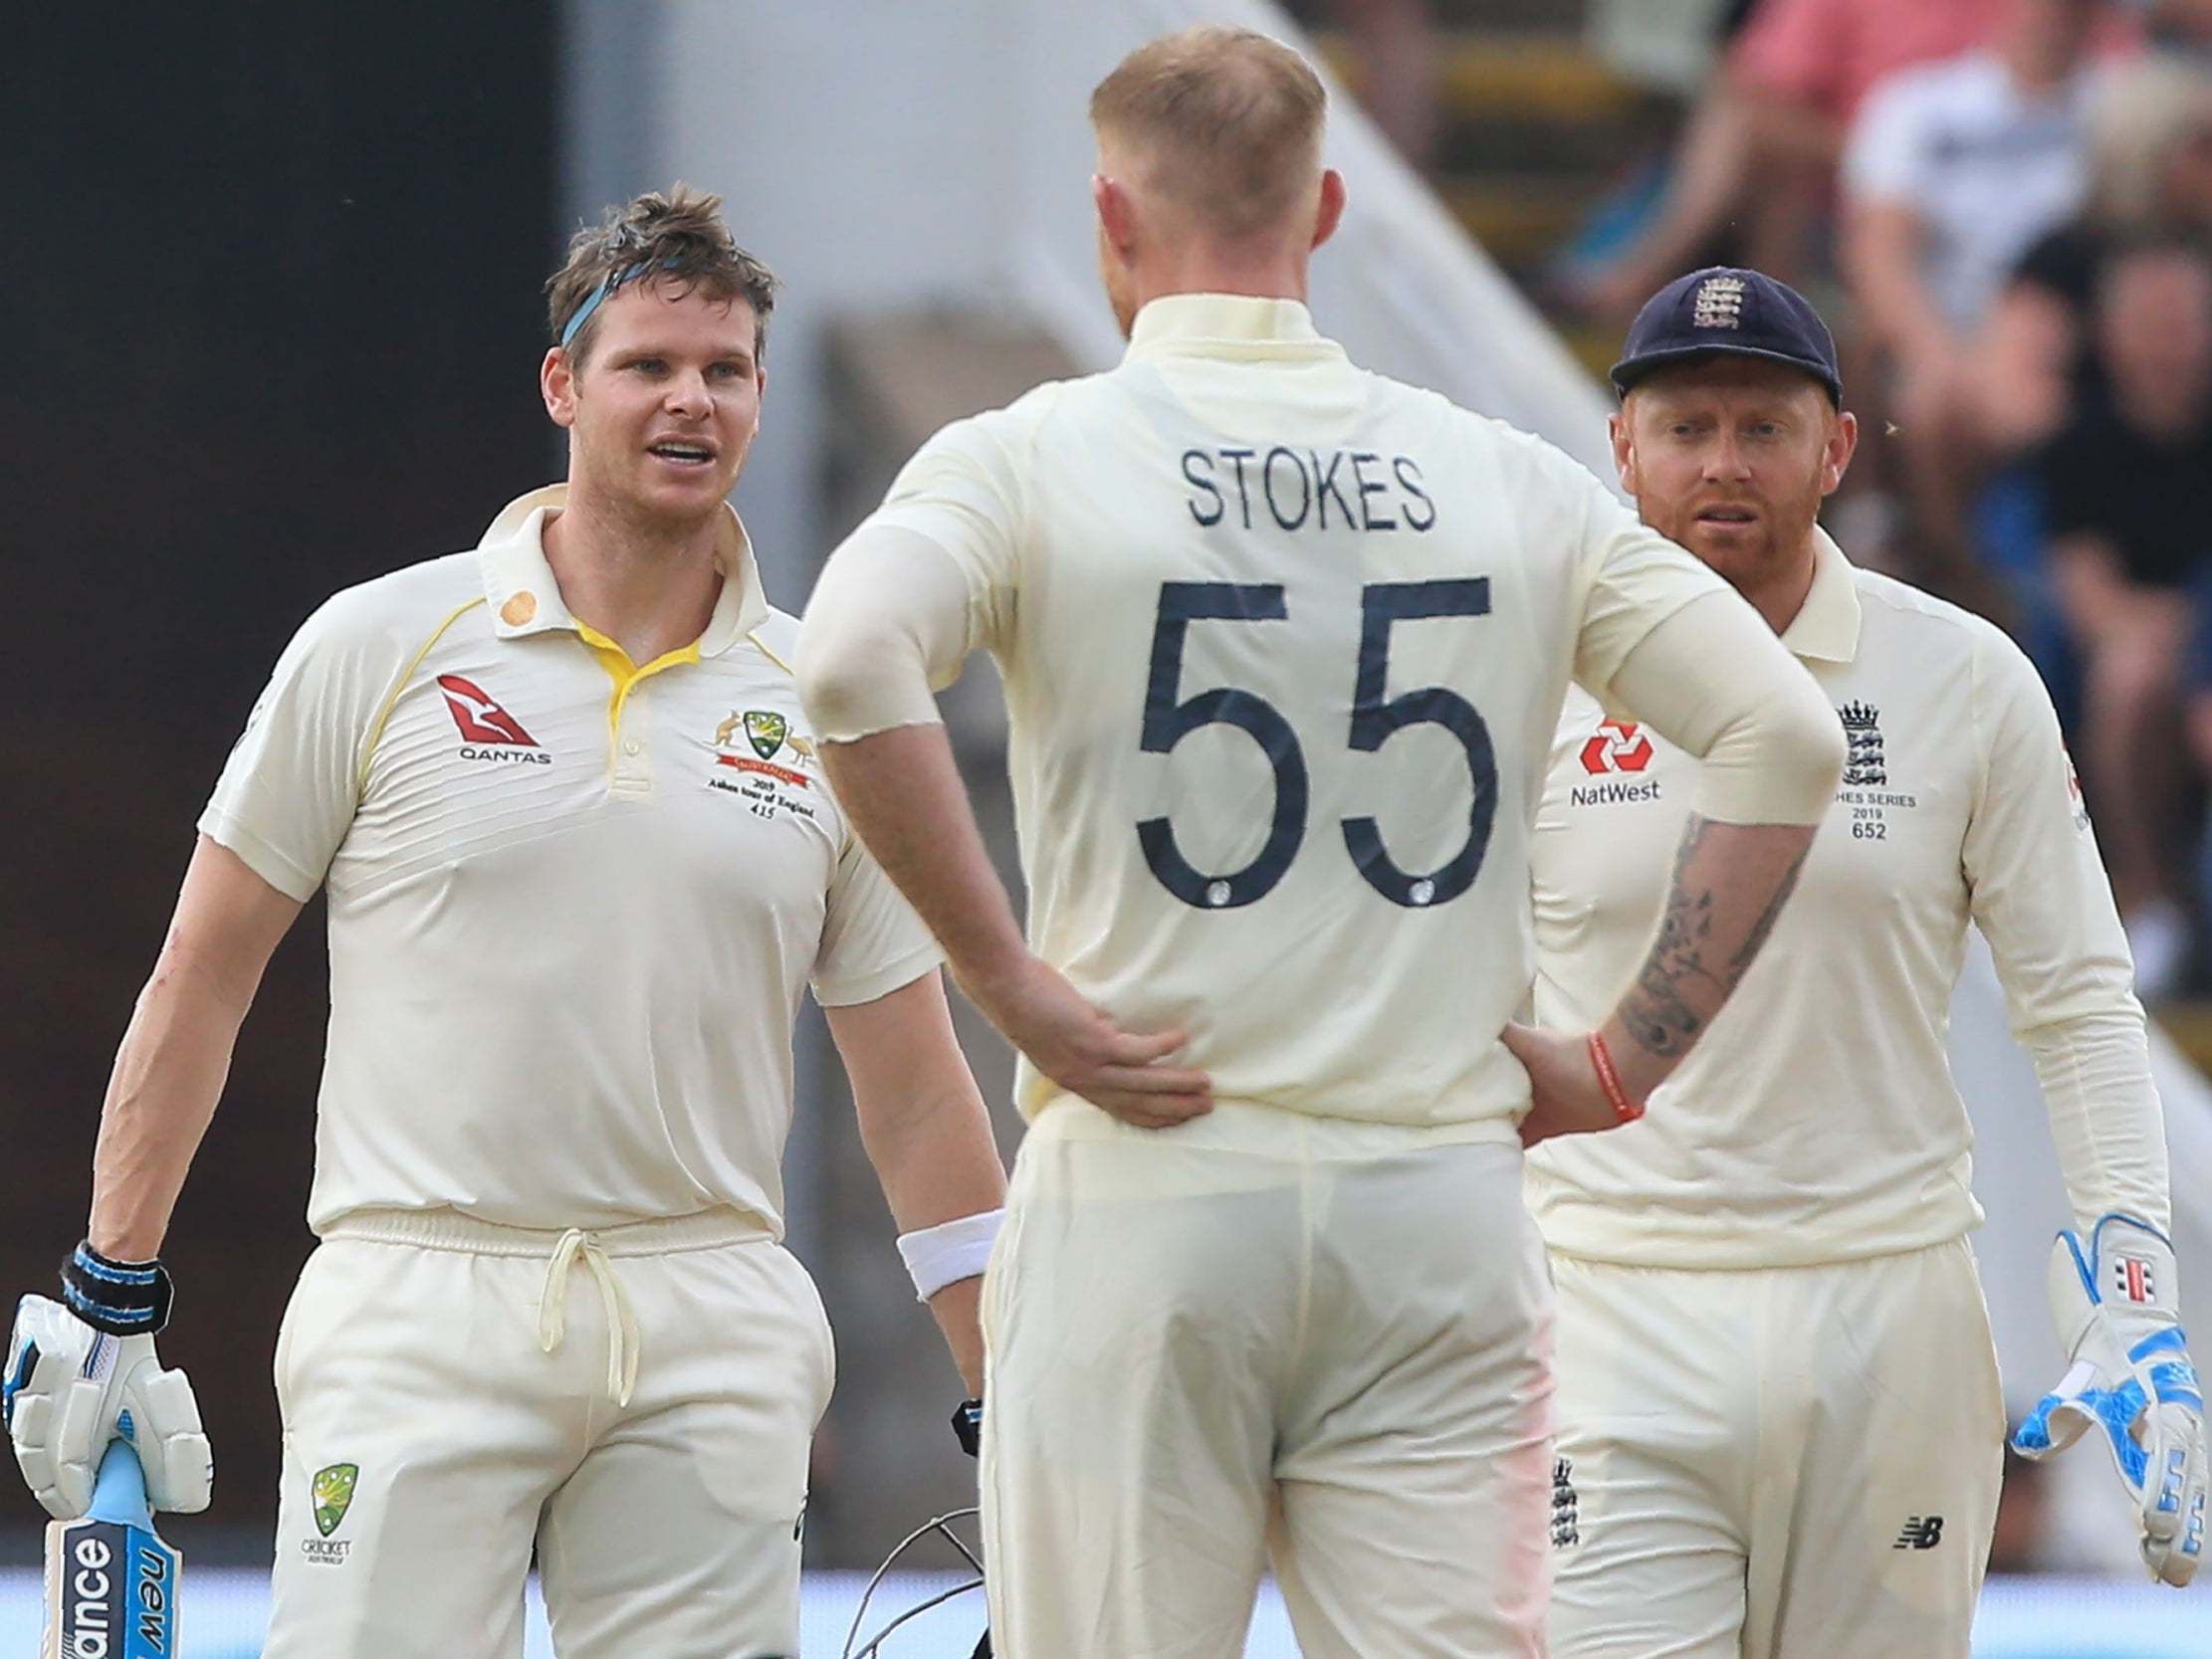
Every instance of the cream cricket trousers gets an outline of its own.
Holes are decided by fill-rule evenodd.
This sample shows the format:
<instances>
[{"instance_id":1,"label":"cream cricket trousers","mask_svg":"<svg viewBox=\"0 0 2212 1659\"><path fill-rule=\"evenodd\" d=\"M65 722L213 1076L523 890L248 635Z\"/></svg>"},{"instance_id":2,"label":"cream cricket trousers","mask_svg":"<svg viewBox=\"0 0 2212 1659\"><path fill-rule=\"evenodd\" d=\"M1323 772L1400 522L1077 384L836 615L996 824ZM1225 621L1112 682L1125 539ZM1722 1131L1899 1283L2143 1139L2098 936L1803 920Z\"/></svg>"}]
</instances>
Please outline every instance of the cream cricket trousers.
<instances>
[{"instance_id":1,"label":"cream cricket trousers","mask_svg":"<svg viewBox=\"0 0 2212 1659\"><path fill-rule=\"evenodd\" d=\"M1558 1300L1558 1438L1552 1504L1555 1579L1550 1642L1559 1659L1964 1659L1990 1544L2001 1473L2005 1420L1988 1321L1970 1249L1958 1239L1914 1252L1829 1265L1747 1271L1646 1269L1553 1257Z\"/></svg>"},{"instance_id":2,"label":"cream cricket trousers","mask_svg":"<svg viewBox=\"0 0 2212 1659\"><path fill-rule=\"evenodd\" d=\"M1541 1653L1549 1461L1549 1298L1539 1240L1520 1200L1521 1150L1511 1140L1439 1144L1393 1127L1325 1121L1225 1102L1209 1118L1164 1134L1129 1129L1065 1097L1040 1115L1020 1149L1005 1222L984 1292L989 1384L982 1473L986 1561L995 1651L1009 1659L1230 1659L1241 1654L1258 1581L1272 1558L1305 1659L1519 1659Z\"/></svg>"},{"instance_id":3,"label":"cream cricket trousers","mask_svg":"<svg viewBox=\"0 0 2212 1659\"><path fill-rule=\"evenodd\" d=\"M279 1338L275 1367L285 1440L267 1659L518 1659L523 1651L523 1588L535 1545L556 1650L562 1659L782 1659L797 1652L799 1540L810 1439L831 1389L833 1348L820 1303L804 1270L750 1217L719 1211L586 1233L498 1228L448 1212L385 1212L349 1217L332 1229L306 1265Z\"/></svg>"}]
</instances>

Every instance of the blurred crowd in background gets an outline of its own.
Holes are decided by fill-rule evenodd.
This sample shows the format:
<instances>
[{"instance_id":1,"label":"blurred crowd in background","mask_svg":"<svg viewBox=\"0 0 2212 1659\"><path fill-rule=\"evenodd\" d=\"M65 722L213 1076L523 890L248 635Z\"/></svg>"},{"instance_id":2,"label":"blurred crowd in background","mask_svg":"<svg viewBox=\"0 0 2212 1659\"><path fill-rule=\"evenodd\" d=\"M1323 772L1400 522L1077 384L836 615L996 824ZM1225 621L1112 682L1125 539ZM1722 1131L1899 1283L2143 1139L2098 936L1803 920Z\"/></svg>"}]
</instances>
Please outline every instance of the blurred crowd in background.
<instances>
[{"instance_id":1,"label":"blurred crowd in background","mask_svg":"<svg viewBox=\"0 0 2212 1659\"><path fill-rule=\"evenodd\" d=\"M2057 698L2136 955L2140 991L2153 1004L2212 989L2207 779L2212 777L2212 0L1589 0L1585 25L1594 47L1658 95L1664 118L1562 244L1522 278L1548 312L1592 339L1594 364L1646 298L1678 273L1712 263L1755 265L1802 288L1836 327L1863 447L1827 522L1850 554L1998 619L2031 652ZM1436 31L1481 8L1433 0L1333 0L1308 14L1340 29L1377 121L1419 167L1436 161L1444 63Z\"/></svg>"}]
</instances>

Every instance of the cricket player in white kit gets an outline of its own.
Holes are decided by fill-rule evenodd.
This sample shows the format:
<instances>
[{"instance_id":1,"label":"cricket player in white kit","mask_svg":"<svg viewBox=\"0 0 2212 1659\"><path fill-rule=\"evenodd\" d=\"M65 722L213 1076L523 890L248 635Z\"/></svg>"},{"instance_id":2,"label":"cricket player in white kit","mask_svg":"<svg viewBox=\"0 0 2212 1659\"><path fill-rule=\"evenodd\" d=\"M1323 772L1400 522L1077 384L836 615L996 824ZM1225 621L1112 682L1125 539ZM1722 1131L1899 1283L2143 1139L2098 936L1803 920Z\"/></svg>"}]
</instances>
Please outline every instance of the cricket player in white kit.
<instances>
[{"instance_id":1,"label":"cricket player in white kit","mask_svg":"<svg viewBox=\"0 0 2212 1659\"><path fill-rule=\"evenodd\" d=\"M1323 90L1301 58L1257 34L1204 27L1140 48L1093 94L1101 264L1130 351L1115 371L1048 387L933 438L824 570L801 639L801 694L860 834L931 925L965 987L1023 1053L1018 1103L1030 1122L986 1293L985 1536L995 1637L1012 1659L1222 1659L1240 1652L1258 1578L1271 1554L1307 1659L1538 1654L1545 1596L1550 1293L1519 1193L1522 1141L1631 1118L1729 982L1680 976L1675 938L1655 949L1646 986L1572 1038L1508 1027L1531 986L1526 841L1549 734L1573 674L1709 757L1676 896L1744 960L1756 949L1835 783L1843 747L1831 713L1746 606L1681 549L1641 527L1587 472L1533 439L1352 366L1303 306L1309 256L1337 223L1344 184L1320 164ZM1005 679L1030 941L985 857L932 698L975 649L993 652Z\"/></svg>"},{"instance_id":2,"label":"cricket player in white kit","mask_svg":"<svg viewBox=\"0 0 2212 1659\"><path fill-rule=\"evenodd\" d=\"M151 1395L160 1448L199 1429L181 1380L150 1357L168 1281L155 1256L269 950L319 887L329 895L332 1012L309 1220L320 1237L277 1340L276 1380L285 1425L271 1659L517 1659L533 1546L562 1659L765 1659L796 1653L799 1538L810 1437L831 1389L832 1341L808 1275L784 1249L779 1155L792 1113L790 1025L808 986L825 1006L903 1241L974 1390L980 1387L979 1251L957 1235L998 1205L1004 1181L979 1096L951 1034L934 942L853 837L821 771L790 673L797 623L768 605L745 531L725 502L758 426L772 278L731 240L711 196L644 197L577 239L553 285L544 400L571 441L569 482L513 503L473 550L409 567L332 598L287 649L216 788L161 958L121 1047L101 1130L90 1235L68 1267L64 1306L27 1297L11 1357L11 1431L26 1474L61 1514L125 1407ZM111 1386L70 1377L92 1321L136 1345Z\"/></svg>"},{"instance_id":3,"label":"cricket player in white kit","mask_svg":"<svg viewBox=\"0 0 2212 1659\"><path fill-rule=\"evenodd\" d=\"M2022 653L1992 624L1849 561L1815 521L1856 444L1827 329L1800 296L1754 271L1710 270L1680 279L1644 309L1614 377L1625 398L1612 430L1622 480L1647 521L1697 552L1741 590L1817 680L1851 747L1848 768L1792 904L1726 1012L1638 1123L1609 1138L1551 1141L1531 1153L1528 1193L1551 1253L1559 1302L1552 1649L1562 1659L1964 1659L1997 1501L2005 1420L1988 1323L1966 1234L1981 1218L1969 1184L1969 1123L1945 1065L1946 1016L1971 921L1989 938L2018 1034L2037 1064L2078 1222L2054 1255L2053 1306L2074 1367L2021 1430L2020 1448L2040 1456L2093 1427L2128 1483L2152 1573L2184 1584L2202 1553L2205 1496L2202 1403L2177 1322L2164 1141L2124 939L2046 690ZM1570 1027L1603 1011L1638 965L1694 783L1678 745L1575 693L1562 716L1533 841L1540 1021Z\"/></svg>"}]
</instances>

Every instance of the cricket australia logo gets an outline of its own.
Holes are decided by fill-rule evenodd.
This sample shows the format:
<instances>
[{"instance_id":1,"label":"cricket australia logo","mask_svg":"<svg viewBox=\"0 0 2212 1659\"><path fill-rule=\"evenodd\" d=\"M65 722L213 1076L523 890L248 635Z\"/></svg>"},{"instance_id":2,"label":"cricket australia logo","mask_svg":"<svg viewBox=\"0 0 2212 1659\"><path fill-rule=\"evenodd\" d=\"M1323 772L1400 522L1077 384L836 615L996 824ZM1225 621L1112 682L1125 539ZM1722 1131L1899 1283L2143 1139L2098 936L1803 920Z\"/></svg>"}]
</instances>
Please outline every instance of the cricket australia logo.
<instances>
[{"instance_id":1,"label":"cricket australia logo","mask_svg":"<svg viewBox=\"0 0 2212 1659\"><path fill-rule=\"evenodd\" d=\"M719 769L709 779L710 786L745 797L754 816L771 819L789 814L810 820L816 816L816 785L808 770L816 764L812 740L791 729L789 719L779 711L756 709L733 713L717 726L714 735L717 768L731 768L744 776L730 780ZM740 734L749 753L738 750Z\"/></svg>"},{"instance_id":2,"label":"cricket australia logo","mask_svg":"<svg viewBox=\"0 0 2212 1659\"><path fill-rule=\"evenodd\" d=\"M1743 279L1730 276L1716 276L1708 279L1699 286L1692 301L1692 327L1699 329L1736 329L1740 327L1740 316L1746 286Z\"/></svg>"},{"instance_id":3,"label":"cricket australia logo","mask_svg":"<svg viewBox=\"0 0 2212 1659\"><path fill-rule=\"evenodd\" d=\"M356 1464L340 1463L326 1467L313 1476L310 1489L313 1518L320 1537L301 1541L301 1551L307 1561L316 1564L342 1564L350 1551L350 1542L334 1540L332 1536L343 1522L355 1493L359 1470Z\"/></svg>"},{"instance_id":4,"label":"cricket australia logo","mask_svg":"<svg viewBox=\"0 0 2212 1659\"><path fill-rule=\"evenodd\" d=\"M1878 709L1855 700L1839 709L1848 743L1848 759L1842 781L1845 786L1880 786L1886 784L1884 741L1879 726Z\"/></svg>"},{"instance_id":5,"label":"cricket australia logo","mask_svg":"<svg viewBox=\"0 0 2212 1659\"><path fill-rule=\"evenodd\" d=\"M314 1519L321 1535L329 1538L341 1523L351 1503L358 1477L358 1466L349 1462L328 1466L314 1476L311 1488L314 1505Z\"/></svg>"},{"instance_id":6,"label":"cricket australia logo","mask_svg":"<svg viewBox=\"0 0 2212 1659\"><path fill-rule=\"evenodd\" d=\"M788 733L788 722L782 714L769 711L748 711L744 718L744 726L749 742L762 759L773 759L782 746Z\"/></svg>"},{"instance_id":7,"label":"cricket australia logo","mask_svg":"<svg viewBox=\"0 0 2212 1659\"><path fill-rule=\"evenodd\" d=\"M742 713L733 712L716 729L713 739L717 748L728 748L741 730L750 745L762 761L772 760L787 745L801 760L812 761L815 748L810 740L791 731L787 718L778 711L750 710Z\"/></svg>"}]
</instances>

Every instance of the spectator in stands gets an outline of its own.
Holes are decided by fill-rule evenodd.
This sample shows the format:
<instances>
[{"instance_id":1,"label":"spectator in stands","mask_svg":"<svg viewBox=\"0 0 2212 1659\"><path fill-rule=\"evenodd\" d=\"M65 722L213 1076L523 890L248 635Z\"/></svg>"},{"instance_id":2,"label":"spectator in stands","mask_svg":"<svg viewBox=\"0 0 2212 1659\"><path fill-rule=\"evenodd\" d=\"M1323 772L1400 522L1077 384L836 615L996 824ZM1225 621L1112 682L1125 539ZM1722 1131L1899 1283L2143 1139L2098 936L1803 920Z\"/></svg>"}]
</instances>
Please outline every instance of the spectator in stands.
<instances>
[{"instance_id":1,"label":"spectator in stands","mask_svg":"<svg viewBox=\"0 0 2212 1659\"><path fill-rule=\"evenodd\" d=\"M1896 70L1963 52L1987 40L2011 0L1758 0L1747 15L1731 6L1724 15L1728 24L1740 24L1724 67L1693 113L1680 145L1673 182L1654 225L1629 252L1579 284L1581 303L1599 314L1631 313L1654 289L1699 263L1725 226L1745 226L1736 255L1745 263L1787 275L1802 266L1796 246L1809 206L1824 207L1846 131L1874 86Z\"/></svg>"},{"instance_id":2,"label":"spectator in stands","mask_svg":"<svg viewBox=\"0 0 2212 1659\"><path fill-rule=\"evenodd\" d=\"M2147 0L2150 38L2161 50L2194 56L2201 61L2212 60L2212 0Z\"/></svg>"},{"instance_id":3,"label":"spectator in stands","mask_svg":"<svg viewBox=\"0 0 2212 1659\"><path fill-rule=\"evenodd\" d=\"M2188 745L2194 759L2199 787L2212 777L2212 570L2200 570L2191 595L2190 637L2183 663L2184 715ZM2197 826L2196 875L2194 890L2194 918L2201 930L2212 913L2212 812L2202 812Z\"/></svg>"},{"instance_id":4,"label":"spectator in stands","mask_svg":"<svg viewBox=\"0 0 2212 1659\"><path fill-rule=\"evenodd\" d=\"M2097 289L2096 339L2101 388L2039 460L2058 594L2084 666L2083 759L2101 822L2101 837L2146 998L2170 991L2185 964L2190 924L2173 877L2187 778L2180 720L2181 657L2191 631L2190 587L2205 575L2212 536L2212 258L2196 243L2162 241L2124 247L2105 262Z\"/></svg>"},{"instance_id":5,"label":"spectator in stands","mask_svg":"<svg viewBox=\"0 0 2212 1659\"><path fill-rule=\"evenodd\" d=\"M1841 257L1869 342L1889 365L1887 409L1896 426L1921 581L1974 605L1988 602L1974 584L1967 521L1970 484L1979 474L1972 433L1978 363L1974 344L2013 269L2038 238L2077 215L2089 191L2093 38L2111 13L2108 0L2015 0L1987 47L1900 72L1873 91L1852 130L1843 165L1845 209Z\"/></svg>"},{"instance_id":6,"label":"spectator in stands","mask_svg":"<svg viewBox=\"0 0 2212 1659\"><path fill-rule=\"evenodd\" d=\"M1994 474L2055 436L2095 386L2099 354L2093 349L2095 281L2106 254L2117 245L2163 237L2200 238L2212 247L2212 66L2161 53L2111 70L2101 86L2091 122L2091 182L2086 213L2043 237L2031 248L1991 308L1974 344L1974 371L1962 383L1951 476L1963 482Z\"/></svg>"},{"instance_id":7,"label":"spectator in stands","mask_svg":"<svg viewBox=\"0 0 2212 1659\"><path fill-rule=\"evenodd\" d=\"M2039 496L2032 473L2019 465L2066 426L2098 383L2093 312L2098 270L2112 246L2163 236L2198 237L2212 245L2212 66L2164 53L2115 67L2101 83L2091 123L2092 179L2087 213L2043 238L2030 250L1982 323L1957 403L1937 416L1953 428L1944 447L1946 475L1961 498L1974 497L1972 518L1977 557L2006 584L2008 624L2049 680L2064 712L2071 708L2073 666L2051 586Z\"/></svg>"}]
</instances>

